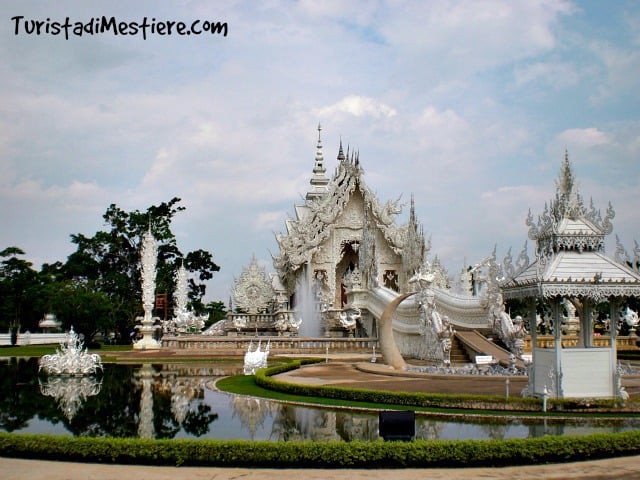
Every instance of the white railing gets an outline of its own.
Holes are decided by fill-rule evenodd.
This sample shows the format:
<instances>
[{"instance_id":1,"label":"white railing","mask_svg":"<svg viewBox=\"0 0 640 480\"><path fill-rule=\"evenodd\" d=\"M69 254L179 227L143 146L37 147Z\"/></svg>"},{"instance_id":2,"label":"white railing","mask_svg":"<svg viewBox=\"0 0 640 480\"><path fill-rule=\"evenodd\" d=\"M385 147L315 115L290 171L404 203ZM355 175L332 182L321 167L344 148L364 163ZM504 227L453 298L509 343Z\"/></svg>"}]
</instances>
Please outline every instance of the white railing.
<instances>
[{"instance_id":1,"label":"white railing","mask_svg":"<svg viewBox=\"0 0 640 480\"><path fill-rule=\"evenodd\" d=\"M323 354L327 352L332 353L340 353L371 352L374 347L379 348L377 338L310 338L288 337L277 337L261 336L256 338L248 337L216 337L196 335L192 336L166 336L162 337L162 346L167 348L185 350L195 353L199 351L215 351L229 354L246 352L251 343L255 346L259 340L263 345L269 342L271 353L282 353Z\"/></svg>"},{"instance_id":2,"label":"white railing","mask_svg":"<svg viewBox=\"0 0 640 480\"><path fill-rule=\"evenodd\" d=\"M67 335L66 333L32 333L28 332L18 333L16 345L20 346L29 345L34 345L59 344L65 340ZM11 345L11 336L8 332L7 334L0 334L0 346L4 346Z\"/></svg>"}]
</instances>

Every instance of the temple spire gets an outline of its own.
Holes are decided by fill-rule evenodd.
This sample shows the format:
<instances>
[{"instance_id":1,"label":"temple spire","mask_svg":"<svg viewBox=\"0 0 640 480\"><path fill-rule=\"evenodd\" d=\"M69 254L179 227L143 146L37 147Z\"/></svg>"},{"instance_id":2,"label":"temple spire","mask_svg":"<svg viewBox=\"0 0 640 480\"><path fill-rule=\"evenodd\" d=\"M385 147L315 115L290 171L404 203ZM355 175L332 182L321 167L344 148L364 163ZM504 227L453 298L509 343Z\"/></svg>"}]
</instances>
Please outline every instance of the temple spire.
<instances>
[{"instance_id":1,"label":"temple spire","mask_svg":"<svg viewBox=\"0 0 640 480\"><path fill-rule=\"evenodd\" d=\"M311 188L306 195L306 200L314 199L322 196L327 192L329 180L326 176L326 169L324 166L324 162L321 138L321 132L322 128L320 124L318 124L318 138L312 178L310 179Z\"/></svg>"},{"instance_id":2,"label":"temple spire","mask_svg":"<svg viewBox=\"0 0 640 480\"><path fill-rule=\"evenodd\" d=\"M339 150L337 158L340 162L344 161L345 157L343 150L342 139L340 138Z\"/></svg>"},{"instance_id":3,"label":"temple spire","mask_svg":"<svg viewBox=\"0 0 640 480\"><path fill-rule=\"evenodd\" d=\"M322 128L320 124L318 124L318 140L316 148L315 165L313 171L314 174L325 174L326 170L323 164L324 160L323 155L321 139L321 132Z\"/></svg>"},{"instance_id":4,"label":"temple spire","mask_svg":"<svg viewBox=\"0 0 640 480\"><path fill-rule=\"evenodd\" d=\"M552 210L557 218L556 220L566 217L576 219L584 214L584 209L580 195L579 195L574 172L566 149L559 177L556 183L557 190L555 202L552 203Z\"/></svg>"}]
</instances>

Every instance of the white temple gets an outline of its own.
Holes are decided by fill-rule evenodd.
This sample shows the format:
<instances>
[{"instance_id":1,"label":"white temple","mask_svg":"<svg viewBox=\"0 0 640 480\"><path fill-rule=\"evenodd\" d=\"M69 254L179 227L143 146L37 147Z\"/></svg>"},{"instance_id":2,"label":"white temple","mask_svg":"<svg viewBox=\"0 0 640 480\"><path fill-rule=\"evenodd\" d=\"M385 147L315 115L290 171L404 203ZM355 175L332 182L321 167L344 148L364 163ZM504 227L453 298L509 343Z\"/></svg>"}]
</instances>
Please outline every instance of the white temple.
<instances>
[{"instance_id":1,"label":"white temple","mask_svg":"<svg viewBox=\"0 0 640 480\"><path fill-rule=\"evenodd\" d=\"M319 338L353 337L377 339L377 323L385 307L398 295L413 291L409 281L418 270L428 273L434 298L432 310L458 330L491 330L488 321L488 302L479 295L472 295L470 280L464 292L453 292L449 280L437 257L427 262L430 245L416 216L413 198L409 202L408 222L399 225L396 220L403 207L399 199L382 203L364 181L364 171L357 152L344 152L341 141L338 149L337 166L331 179L326 176L320 126L318 137L310 185L303 204L294 206L295 217L285 221L285 232L276 236L280 251L272 258L276 272L269 275L253 260L236 281L233 291L234 312L230 313L224 327L216 330L225 335L268 335L272 334ZM425 338L440 338L428 330L432 325L420 321L420 312L415 299L409 299L398 308L394 324L396 339L403 355L424 358L443 359L440 345L425 347ZM478 266L478 279L485 266Z\"/></svg>"},{"instance_id":2,"label":"white temple","mask_svg":"<svg viewBox=\"0 0 640 480\"><path fill-rule=\"evenodd\" d=\"M295 217L285 221L285 231L277 236L279 252L273 256L274 273L267 273L254 257L234 284L232 305L226 319L210 329L211 337L247 337L270 336L271 349L299 349L357 348L359 338L367 340L367 348L378 347L386 363L397 369L406 369L405 359L429 360L448 368L451 364L470 364L482 357L513 371L523 371L532 356L528 394L561 397L625 397L616 368L617 328L622 321L635 333L639 317L625 302L629 297L640 297L640 248L636 248L633 262L618 242L615 260L604 255L604 238L612 232L613 207L609 206L604 217L592 206L585 208L566 155L557 184L557 194L534 225L531 213L527 221L530 239L535 241L535 260L530 262L526 244L514 262L510 251L500 264L494 252L471 267L464 266L459 281L449 278L436 256L428 260L430 245L417 219L412 197L409 203L408 222L398 225L397 217L403 209L400 200L381 202L364 181L364 170L357 152L344 152L340 141L335 172L331 178L326 176L320 126L310 185L302 204L294 206ZM609 304L610 337L594 339L595 305L603 301ZM522 299L530 310L512 318L503 300ZM207 344L201 340L169 339L184 348ZM538 335L541 322L553 335ZM629 337L634 349L637 337Z\"/></svg>"}]
</instances>

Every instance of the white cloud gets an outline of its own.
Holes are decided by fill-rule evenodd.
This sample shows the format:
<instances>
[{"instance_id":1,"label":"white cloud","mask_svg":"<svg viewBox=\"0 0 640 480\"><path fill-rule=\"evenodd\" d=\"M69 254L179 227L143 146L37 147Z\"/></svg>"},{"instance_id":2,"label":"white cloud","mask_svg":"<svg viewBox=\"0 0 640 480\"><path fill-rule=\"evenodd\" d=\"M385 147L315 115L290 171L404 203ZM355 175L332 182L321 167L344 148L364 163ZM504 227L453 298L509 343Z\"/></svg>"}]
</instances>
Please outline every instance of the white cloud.
<instances>
[{"instance_id":1,"label":"white cloud","mask_svg":"<svg viewBox=\"0 0 640 480\"><path fill-rule=\"evenodd\" d=\"M584 128L580 129L578 128L568 129L558 134L557 139L559 143L564 143L568 146L590 147L608 144L610 141L607 134L594 127Z\"/></svg>"},{"instance_id":2,"label":"white cloud","mask_svg":"<svg viewBox=\"0 0 640 480\"><path fill-rule=\"evenodd\" d=\"M283 229L284 222L286 218L286 212L282 211L264 211L258 213L254 225L254 229L259 230L278 231Z\"/></svg>"},{"instance_id":3,"label":"white cloud","mask_svg":"<svg viewBox=\"0 0 640 480\"><path fill-rule=\"evenodd\" d=\"M357 95L350 95L335 103L315 110L318 116L324 118L330 118L340 113L346 113L356 117L369 116L376 119L381 118L387 118L396 116L397 112L394 108L376 99Z\"/></svg>"},{"instance_id":4,"label":"white cloud","mask_svg":"<svg viewBox=\"0 0 640 480\"><path fill-rule=\"evenodd\" d=\"M70 249L69 233L92 233L101 226L101 215L111 202L125 209L142 209L178 195L188 209L176 220L182 249L208 248L223 270L212 284L211 297L227 299L230 279L255 255L269 258L265 251L276 247L270 230L283 231L283 219L307 191L314 157L318 122L322 122L325 165L333 173L339 140L359 151L367 183L383 200L415 194L417 212L443 261L458 268L464 255L471 261L489 253L495 243L521 245L526 210L540 211L552 190L565 147L576 160L581 185L612 194L628 234L640 224L631 183L638 180L639 120L634 104L638 75L637 38L623 39L624 18L590 31L581 25L597 24L597 10L585 4L579 13L570 1L490 1L270 2L256 6L243 2L215 3L196 0L188 3L116 2L103 13L132 19L145 14L171 18L215 18L230 21L228 38L183 38L89 37L61 42L43 37L17 37L7 30L11 22L0 23L0 103L0 244L16 244L38 259L63 259ZM86 2L67 2L59 7L74 18L92 15ZM50 15L36 2L19 7L33 17ZM590 94L600 100L589 105Z\"/></svg>"},{"instance_id":5,"label":"white cloud","mask_svg":"<svg viewBox=\"0 0 640 480\"><path fill-rule=\"evenodd\" d=\"M536 63L519 66L514 70L515 85L520 88L534 86L549 86L556 89L568 88L577 84L580 79L580 75L576 66L568 63L560 62L536 62Z\"/></svg>"},{"instance_id":6,"label":"white cloud","mask_svg":"<svg viewBox=\"0 0 640 480\"><path fill-rule=\"evenodd\" d=\"M594 41L590 43L590 50L602 64L604 70L597 89L591 94L591 100L596 103L604 102L608 102L624 93L628 93L635 94L640 86L640 53L636 47L629 49L613 45L607 42L602 42Z\"/></svg>"}]
</instances>

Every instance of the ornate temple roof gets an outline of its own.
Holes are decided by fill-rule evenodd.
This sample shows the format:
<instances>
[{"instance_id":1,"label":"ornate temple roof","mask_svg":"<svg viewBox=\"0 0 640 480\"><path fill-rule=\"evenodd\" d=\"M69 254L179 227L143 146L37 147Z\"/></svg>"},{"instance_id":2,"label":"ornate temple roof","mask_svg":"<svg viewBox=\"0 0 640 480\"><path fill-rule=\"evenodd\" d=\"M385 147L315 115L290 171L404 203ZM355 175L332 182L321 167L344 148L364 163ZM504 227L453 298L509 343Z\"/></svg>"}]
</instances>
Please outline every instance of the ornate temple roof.
<instances>
[{"instance_id":1,"label":"ornate temple roof","mask_svg":"<svg viewBox=\"0 0 640 480\"><path fill-rule=\"evenodd\" d=\"M332 179L324 182L324 169L321 140L319 135L311 184L312 188L306 195L304 204L295 206L295 218L290 218L285 221L286 233L276 236L281 251L274 259L274 265L278 272L293 272L310 259L320 246L330 235L332 226L343 212L355 191L359 191L364 199L366 210L370 212L367 219L382 232L390 247L395 253L400 254L407 240L407 232L411 229L409 225L396 226L394 217L402 211L399 199L381 204L376 196L363 180L364 171L360 164L359 153L348 150L345 156L341 140L337 157L338 165ZM421 239L424 245L424 232L417 232ZM415 214L411 219L415 223Z\"/></svg>"},{"instance_id":2,"label":"ornate temple roof","mask_svg":"<svg viewBox=\"0 0 640 480\"><path fill-rule=\"evenodd\" d=\"M586 209L575 185L574 175L566 153L557 185L556 195L535 224L530 211L527 220L529 238L536 241L536 259L531 265L525 255L517 270L511 267L507 272L508 277L501 286L506 298L573 296L588 297L600 302L608 297L631 296L640 296L640 273L604 255L604 239L612 230L611 220L616 214L609 203L604 220L591 202L590 208Z\"/></svg>"}]
</instances>

